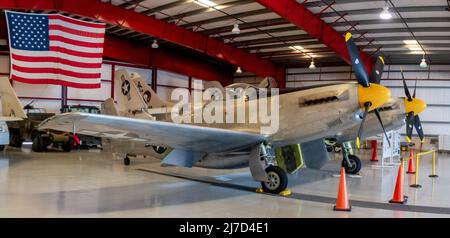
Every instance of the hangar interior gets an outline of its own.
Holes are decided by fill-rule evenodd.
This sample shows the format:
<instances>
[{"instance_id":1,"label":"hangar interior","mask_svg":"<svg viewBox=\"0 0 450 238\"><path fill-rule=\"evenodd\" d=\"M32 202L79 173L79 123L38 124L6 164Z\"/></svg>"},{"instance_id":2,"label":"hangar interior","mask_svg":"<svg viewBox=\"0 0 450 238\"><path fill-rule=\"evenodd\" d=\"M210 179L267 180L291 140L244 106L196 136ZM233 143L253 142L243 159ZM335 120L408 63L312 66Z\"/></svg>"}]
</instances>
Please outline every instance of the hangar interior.
<instances>
[{"instance_id":1,"label":"hangar interior","mask_svg":"<svg viewBox=\"0 0 450 238\"><path fill-rule=\"evenodd\" d=\"M275 78L280 88L291 89L314 86L354 82L358 80L344 41L345 33L351 32L366 69L374 65L378 56L383 56L385 63L380 84L390 89L393 97L405 97L402 70L410 91L427 103L427 109L419 114L426 140L422 146L415 130L412 135L414 144L411 148L416 152L436 150L437 162L436 168L429 156L424 156L420 163L419 189L409 186L417 183L415 175L405 174L403 188L409 198L407 204L400 205L387 203L396 191L399 164L379 168L383 146L382 132L370 140L377 140L379 162L371 161L373 151L366 140L362 149L354 149L363 163L360 174L346 176L348 193L353 208L351 212L333 211L340 180L340 166L344 156L339 152L330 152L331 160L321 169L302 168L289 176L289 188L293 194L286 197L254 192L261 185L253 179L248 167L230 170L197 168L162 167L158 159L137 154L128 167L122 163L123 155L109 151L106 147L73 150L68 153L55 149L39 153L32 151L29 140L20 148L8 147L0 155L0 207L0 217L339 217L449 217L450 161L447 151L450 147L450 0L390 0L386 1L340 0L333 1L317 0L157 0L81 0L74 4L67 0L55 1L40 0L22 1L0 1L2 9L0 16L0 76L9 77L11 68L9 42L5 10L37 14L60 14L79 20L105 23L106 27L101 76L101 87L97 89L82 89L58 85L25 83L11 80L12 85L22 105L31 105L59 115L63 106L82 105L99 107L108 98L117 99L116 72L123 69L139 75L161 99L169 101L172 90L183 87L191 92L204 89L206 82L217 81L224 86L239 83L257 85L267 76ZM398 128L402 142L406 141L406 123ZM409 151L401 151L400 158L409 158ZM429 173L438 174L439 178L428 178ZM392 17L379 16L387 10ZM409 169L405 159L404 170Z\"/></svg>"}]
</instances>

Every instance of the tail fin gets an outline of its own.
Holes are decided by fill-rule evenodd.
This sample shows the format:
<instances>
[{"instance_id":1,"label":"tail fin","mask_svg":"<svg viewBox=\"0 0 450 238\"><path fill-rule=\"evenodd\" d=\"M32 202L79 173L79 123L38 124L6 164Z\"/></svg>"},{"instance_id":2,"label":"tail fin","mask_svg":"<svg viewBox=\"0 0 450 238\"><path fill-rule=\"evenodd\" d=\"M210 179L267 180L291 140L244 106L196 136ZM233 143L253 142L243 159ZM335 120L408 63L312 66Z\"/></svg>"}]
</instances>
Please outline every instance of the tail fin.
<instances>
[{"instance_id":1,"label":"tail fin","mask_svg":"<svg viewBox=\"0 0 450 238\"><path fill-rule=\"evenodd\" d=\"M267 77L263 79L258 86L258 88L265 88L269 89L272 88L277 88L278 86L278 84L275 78L269 77Z\"/></svg>"},{"instance_id":2,"label":"tail fin","mask_svg":"<svg viewBox=\"0 0 450 238\"><path fill-rule=\"evenodd\" d=\"M110 98L106 100L101 104L101 113L105 115L118 116L120 116L117 109L113 99L111 98Z\"/></svg>"},{"instance_id":3,"label":"tail fin","mask_svg":"<svg viewBox=\"0 0 450 238\"><path fill-rule=\"evenodd\" d=\"M139 74L135 73L131 73L131 79L134 83L138 90L140 95L143 100L147 105L148 108L156 108L169 107L173 105L171 104L173 103L162 100L141 77Z\"/></svg>"},{"instance_id":4,"label":"tail fin","mask_svg":"<svg viewBox=\"0 0 450 238\"><path fill-rule=\"evenodd\" d=\"M17 96L9 81L8 77L0 77L0 97L2 109L1 119L5 121L10 121L21 120L27 117Z\"/></svg>"},{"instance_id":5,"label":"tail fin","mask_svg":"<svg viewBox=\"0 0 450 238\"><path fill-rule=\"evenodd\" d=\"M146 104L140 94L138 89L131 79L128 73L125 69L115 71L115 92L117 104L116 113L122 116L128 116L133 115L137 112L148 108Z\"/></svg>"}]
</instances>

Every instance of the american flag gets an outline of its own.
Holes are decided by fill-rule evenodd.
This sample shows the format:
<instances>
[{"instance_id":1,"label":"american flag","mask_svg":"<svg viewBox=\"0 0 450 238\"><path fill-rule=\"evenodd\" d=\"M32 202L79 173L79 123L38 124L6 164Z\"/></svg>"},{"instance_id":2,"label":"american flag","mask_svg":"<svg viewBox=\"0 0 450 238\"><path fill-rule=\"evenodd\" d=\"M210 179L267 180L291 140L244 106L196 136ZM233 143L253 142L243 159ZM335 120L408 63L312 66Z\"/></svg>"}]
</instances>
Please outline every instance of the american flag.
<instances>
[{"instance_id":1,"label":"american flag","mask_svg":"<svg viewBox=\"0 0 450 238\"><path fill-rule=\"evenodd\" d=\"M35 14L6 11L6 15L9 35L10 49L11 69L10 73L13 80L33 84L53 84L79 88L99 88L101 83L101 70L105 28L105 24L83 21L57 14Z\"/></svg>"}]
</instances>

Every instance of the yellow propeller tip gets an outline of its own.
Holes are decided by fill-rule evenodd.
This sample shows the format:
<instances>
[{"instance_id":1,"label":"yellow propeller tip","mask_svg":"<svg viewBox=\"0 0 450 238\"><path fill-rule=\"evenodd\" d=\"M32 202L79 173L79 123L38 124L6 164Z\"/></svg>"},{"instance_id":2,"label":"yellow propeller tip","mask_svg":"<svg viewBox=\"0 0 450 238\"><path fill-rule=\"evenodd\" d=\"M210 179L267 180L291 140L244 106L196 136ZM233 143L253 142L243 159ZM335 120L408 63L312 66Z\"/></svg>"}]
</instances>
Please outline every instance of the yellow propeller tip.
<instances>
[{"instance_id":1,"label":"yellow propeller tip","mask_svg":"<svg viewBox=\"0 0 450 238\"><path fill-rule=\"evenodd\" d=\"M352 34L349 32L347 32L345 37L345 41L347 42L352 38Z\"/></svg>"},{"instance_id":2,"label":"yellow propeller tip","mask_svg":"<svg viewBox=\"0 0 450 238\"><path fill-rule=\"evenodd\" d=\"M379 58L381 61L384 66L385 64L385 62L383 57L381 56L379 56Z\"/></svg>"}]
</instances>

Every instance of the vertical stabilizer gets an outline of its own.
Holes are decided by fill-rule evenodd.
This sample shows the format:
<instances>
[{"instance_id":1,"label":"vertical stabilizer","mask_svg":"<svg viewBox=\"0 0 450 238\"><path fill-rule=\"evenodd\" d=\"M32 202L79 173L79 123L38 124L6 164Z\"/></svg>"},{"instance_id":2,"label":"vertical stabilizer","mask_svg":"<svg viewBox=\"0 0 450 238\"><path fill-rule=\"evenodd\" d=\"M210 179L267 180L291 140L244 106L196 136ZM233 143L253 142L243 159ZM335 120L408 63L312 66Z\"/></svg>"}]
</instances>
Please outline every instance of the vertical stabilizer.
<instances>
[{"instance_id":1,"label":"vertical stabilizer","mask_svg":"<svg viewBox=\"0 0 450 238\"><path fill-rule=\"evenodd\" d=\"M8 77L0 77L0 97L2 109L2 120L8 121L11 120L20 120L27 117L17 96L14 90L9 81Z\"/></svg>"},{"instance_id":2,"label":"vertical stabilizer","mask_svg":"<svg viewBox=\"0 0 450 238\"><path fill-rule=\"evenodd\" d=\"M128 73L125 69L115 71L115 95L116 95L115 99L117 102L116 113L122 116L130 116L136 114L136 112L140 112L148 108L146 104L141 96L137 87L133 82L130 77Z\"/></svg>"},{"instance_id":3,"label":"vertical stabilizer","mask_svg":"<svg viewBox=\"0 0 450 238\"><path fill-rule=\"evenodd\" d=\"M172 106L172 103L165 101L160 98L159 97L146 82L146 81L142 79L140 75L136 73L131 73L131 80L133 81L137 88L142 98L149 108L157 108L168 107Z\"/></svg>"}]
</instances>

